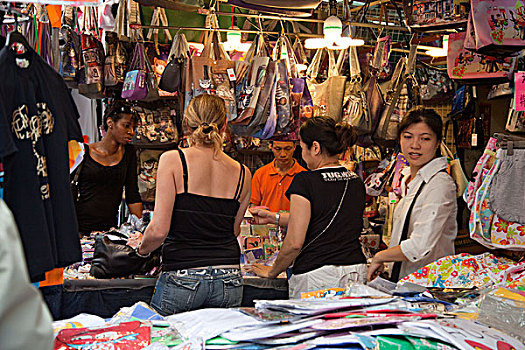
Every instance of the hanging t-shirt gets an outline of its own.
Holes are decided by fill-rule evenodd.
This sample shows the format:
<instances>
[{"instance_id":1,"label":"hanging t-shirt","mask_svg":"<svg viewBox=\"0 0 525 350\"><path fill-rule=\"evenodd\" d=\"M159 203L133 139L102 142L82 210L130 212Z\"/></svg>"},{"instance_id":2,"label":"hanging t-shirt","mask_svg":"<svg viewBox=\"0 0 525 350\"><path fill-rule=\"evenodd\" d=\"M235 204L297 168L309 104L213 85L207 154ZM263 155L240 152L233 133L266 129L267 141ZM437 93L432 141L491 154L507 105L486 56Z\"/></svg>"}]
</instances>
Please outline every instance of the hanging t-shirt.
<instances>
[{"instance_id":1,"label":"hanging t-shirt","mask_svg":"<svg viewBox=\"0 0 525 350\"><path fill-rule=\"evenodd\" d=\"M5 174L4 185L4 199L13 213L20 232L29 273L31 280L35 282L43 279L45 272L57 267L64 267L81 259L81 250L73 201L70 188L68 150L67 141L73 139L82 141L82 136L78 122L79 115L67 87L60 76L32 50L28 50L24 55L17 55L5 46L0 52L0 158L4 165Z\"/></svg>"},{"instance_id":2,"label":"hanging t-shirt","mask_svg":"<svg viewBox=\"0 0 525 350\"><path fill-rule=\"evenodd\" d=\"M293 268L293 274L302 274L326 265L335 265L340 266L367 263L362 251L359 237L362 229L363 213L365 206L365 188L362 180L354 173L341 166L328 167L297 174L291 184L286 194L289 199L292 194L297 194L309 200L311 207L311 216L302 250L295 260ZM346 180L348 185L344 199L341 201L345 188ZM325 232L320 234L328 225L333 217L333 221ZM340 203L341 207L334 219L334 215Z\"/></svg>"}]
</instances>

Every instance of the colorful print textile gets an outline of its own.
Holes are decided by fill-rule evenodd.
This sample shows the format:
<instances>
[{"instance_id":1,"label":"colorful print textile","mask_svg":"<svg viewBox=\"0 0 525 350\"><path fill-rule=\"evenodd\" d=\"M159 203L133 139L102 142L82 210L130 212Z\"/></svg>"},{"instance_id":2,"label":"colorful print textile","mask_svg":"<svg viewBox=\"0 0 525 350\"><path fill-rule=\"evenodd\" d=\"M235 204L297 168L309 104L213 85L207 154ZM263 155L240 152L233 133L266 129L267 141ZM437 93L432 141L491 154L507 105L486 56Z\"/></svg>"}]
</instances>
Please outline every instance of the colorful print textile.
<instances>
[{"instance_id":1,"label":"colorful print textile","mask_svg":"<svg viewBox=\"0 0 525 350\"><path fill-rule=\"evenodd\" d=\"M472 173L467 189L464 194L464 199L467 204L468 208L471 209L474 203L475 198L475 194L481 185L482 182L486 175L489 171L493 163L495 156L497 138L491 137L488 142L485 149L483 154L478 161Z\"/></svg>"},{"instance_id":2,"label":"colorful print textile","mask_svg":"<svg viewBox=\"0 0 525 350\"><path fill-rule=\"evenodd\" d=\"M407 276L400 281L401 284L408 282L427 287L452 288L468 288L495 285L503 286L511 288L525 284L525 261L517 263L509 259L496 257L492 254L486 253L474 256L466 253L449 256L440 259L426 266Z\"/></svg>"}]
</instances>

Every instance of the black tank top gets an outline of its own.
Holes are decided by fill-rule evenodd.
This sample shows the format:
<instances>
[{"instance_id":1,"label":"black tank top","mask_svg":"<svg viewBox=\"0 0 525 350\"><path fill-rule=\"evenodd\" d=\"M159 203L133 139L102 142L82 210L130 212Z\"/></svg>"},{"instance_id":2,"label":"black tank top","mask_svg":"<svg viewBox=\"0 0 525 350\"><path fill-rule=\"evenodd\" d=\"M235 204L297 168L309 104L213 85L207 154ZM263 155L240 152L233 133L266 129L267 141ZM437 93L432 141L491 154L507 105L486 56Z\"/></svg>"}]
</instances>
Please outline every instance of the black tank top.
<instances>
[{"instance_id":1,"label":"black tank top","mask_svg":"<svg viewBox=\"0 0 525 350\"><path fill-rule=\"evenodd\" d=\"M170 230L163 246L162 253L164 270L169 271L196 267L239 264L240 260L240 249L234 231L235 218L240 205L239 200L242 190L245 176L244 167L241 163L240 175L234 198L219 198L188 193L188 169L183 151L179 150L180 157L183 169L184 193L177 194L173 211Z\"/></svg>"}]
</instances>

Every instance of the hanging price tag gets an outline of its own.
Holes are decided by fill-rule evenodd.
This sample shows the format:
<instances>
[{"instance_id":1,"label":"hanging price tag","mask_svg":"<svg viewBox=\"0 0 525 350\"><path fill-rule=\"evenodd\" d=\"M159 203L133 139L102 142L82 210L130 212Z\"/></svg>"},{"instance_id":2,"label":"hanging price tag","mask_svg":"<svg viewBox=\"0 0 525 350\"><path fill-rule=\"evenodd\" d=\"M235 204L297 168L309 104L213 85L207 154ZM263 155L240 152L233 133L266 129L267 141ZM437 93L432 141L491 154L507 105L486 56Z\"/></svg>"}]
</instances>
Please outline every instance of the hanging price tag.
<instances>
[{"instance_id":1,"label":"hanging price tag","mask_svg":"<svg viewBox=\"0 0 525 350\"><path fill-rule=\"evenodd\" d=\"M236 77L235 72L233 68L228 68L227 71L229 80L232 81L236 81Z\"/></svg>"}]
</instances>

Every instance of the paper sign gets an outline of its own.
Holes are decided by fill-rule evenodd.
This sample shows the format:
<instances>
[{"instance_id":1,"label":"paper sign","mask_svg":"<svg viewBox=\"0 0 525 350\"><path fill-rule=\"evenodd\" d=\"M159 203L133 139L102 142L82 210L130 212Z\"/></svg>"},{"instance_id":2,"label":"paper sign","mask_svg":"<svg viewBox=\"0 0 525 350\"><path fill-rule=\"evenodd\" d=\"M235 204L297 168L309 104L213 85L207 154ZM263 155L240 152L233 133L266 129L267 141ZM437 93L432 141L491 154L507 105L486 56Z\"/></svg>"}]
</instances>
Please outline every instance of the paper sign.
<instances>
[{"instance_id":1,"label":"paper sign","mask_svg":"<svg viewBox=\"0 0 525 350\"><path fill-rule=\"evenodd\" d=\"M514 97L515 105L515 110L518 111L525 111L525 72L517 72L514 77L515 87L514 92L515 90L515 99Z\"/></svg>"}]
</instances>

